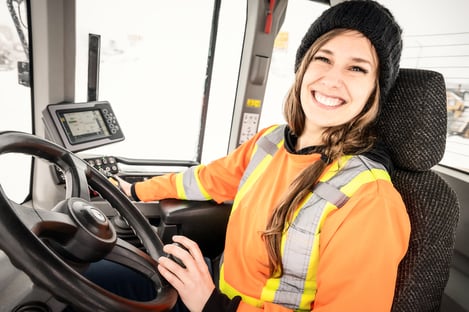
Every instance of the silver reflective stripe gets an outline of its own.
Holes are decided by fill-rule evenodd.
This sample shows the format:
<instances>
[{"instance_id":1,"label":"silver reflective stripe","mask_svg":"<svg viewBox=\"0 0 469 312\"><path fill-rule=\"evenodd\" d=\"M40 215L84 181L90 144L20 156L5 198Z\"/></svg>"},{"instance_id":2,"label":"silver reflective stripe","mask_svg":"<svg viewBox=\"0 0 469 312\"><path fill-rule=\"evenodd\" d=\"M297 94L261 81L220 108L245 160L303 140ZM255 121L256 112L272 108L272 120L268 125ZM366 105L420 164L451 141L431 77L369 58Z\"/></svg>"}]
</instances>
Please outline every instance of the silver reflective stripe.
<instances>
[{"instance_id":1,"label":"silver reflective stripe","mask_svg":"<svg viewBox=\"0 0 469 312\"><path fill-rule=\"evenodd\" d=\"M305 287L306 276L309 268L311 255L314 249L313 246L315 238L315 231L320 221L323 212L324 200L316 196L312 196L302 209L288 230L282 260L284 268L284 272L275 295L274 302L295 310L299 309L302 297Z\"/></svg>"},{"instance_id":2,"label":"silver reflective stripe","mask_svg":"<svg viewBox=\"0 0 469 312\"><path fill-rule=\"evenodd\" d=\"M282 140L284 136L284 130L286 125L281 125L283 126L279 126L271 132L261 137L256 143L257 149L252 157L250 162L247 167L240 182L238 189L242 189L241 188L249 177L257 167L264 158L268 155L272 156L276 153L278 149L278 145Z\"/></svg>"},{"instance_id":3,"label":"silver reflective stripe","mask_svg":"<svg viewBox=\"0 0 469 312\"><path fill-rule=\"evenodd\" d=\"M329 202L334 203L338 208L342 207L348 200L350 198L341 191L335 187L326 182L319 182L316 186L314 190L314 193L319 196L325 199Z\"/></svg>"},{"instance_id":4,"label":"silver reflective stripe","mask_svg":"<svg viewBox=\"0 0 469 312\"><path fill-rule=\"evenodd\" d=\"M315 234L320 232L319 226L322 219L326 217L325 212L327 203L329 202L340 208L347 202L348 197L339 190L350 182L360 173L372 169L386 169L381 164L370 160L362 156L354 156L333 176L325 183L317 184L322 185L319 192L314 191L311 197L304 205L299 212L297 216L287 230L284 250L282 254L282 260L284 269L284 273L280 280L279 286L276 292L274 302L295 310L299 310L302 299L305 289L305 282L307 279L308 270L311 262L317 262L319 258L319 251L314 249L315 244L315 240L320 238ZM317 274L313 272L314 278ZM310 258L315 256L315 260Z\"/></svg>"},{"instance_id":5,"label":"silver reflective stripe","mask_svg":"<svg viewBox=\"0 0 469 312\"><path fill-rule=\"evenodd\" d=\"M281 136L276 137L275 134L283 133L283 132L277 130L272 133L274 136L269 136L269 138L274 140L275 141L271 141L265 136L261 137L257 143L258 147L265 151L266 153L271 155L272 156L276 153L278 149L277 145L283 137Z\"/></svg>"},{"instance_id":6,"label":"silver reflective stripe","mask_svg":"<svg viewBox=\"0 0 469 312\"><path fill-rule=\"evenodd\" d=\"M206 200L211 199L206 197L200 189L198 182L197 184L196 175L197 173L194 171L198 170L198 166L194 166L189 168L181 174L183 174L183 185L185 194L187 199L190 200Z\"/></svg>"}]
</instances>

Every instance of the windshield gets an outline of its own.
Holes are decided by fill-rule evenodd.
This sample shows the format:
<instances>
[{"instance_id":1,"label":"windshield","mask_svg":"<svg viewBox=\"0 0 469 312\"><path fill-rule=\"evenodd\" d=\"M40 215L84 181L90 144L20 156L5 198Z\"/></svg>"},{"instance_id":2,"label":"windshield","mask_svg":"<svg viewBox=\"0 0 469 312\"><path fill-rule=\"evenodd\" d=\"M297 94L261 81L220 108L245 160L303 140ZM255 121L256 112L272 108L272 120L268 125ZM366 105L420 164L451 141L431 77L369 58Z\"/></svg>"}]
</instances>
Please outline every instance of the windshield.
<instances>
[{"instance_id":1,"label":"windshield","mask_svg":"<svg viewBox=\"0 0 469 312\"><path fill-rule=\"evenodd\" d=\"M204 89L214 6L212 1L189 1L179 0L169 1L141 0L98 1L92 0L81 0L76 3L77 24L76 85L75 90L76 102L87 102L88 37L91 33L100 36L101 45L98 100L109 101L123 129L125 141L90 152L105 153L134 158L195 160L201 124Z\"/></svg>"}]
</instances>

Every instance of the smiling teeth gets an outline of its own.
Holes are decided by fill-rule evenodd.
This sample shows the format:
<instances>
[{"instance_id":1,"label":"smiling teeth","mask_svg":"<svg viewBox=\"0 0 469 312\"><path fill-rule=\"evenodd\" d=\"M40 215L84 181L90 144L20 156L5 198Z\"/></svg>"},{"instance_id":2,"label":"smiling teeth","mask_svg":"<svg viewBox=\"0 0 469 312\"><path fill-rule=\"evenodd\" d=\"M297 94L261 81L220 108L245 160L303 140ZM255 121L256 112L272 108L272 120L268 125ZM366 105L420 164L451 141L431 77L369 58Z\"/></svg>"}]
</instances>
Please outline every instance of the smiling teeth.
<instances>
[{"instance_id":1,"label":"smiling teeth","mask_svg":"<svg viewBox=\"0 0 469 312\"><path fill-rule=\"evenodd\" d=\"M323 95L317 92L315 92L315 99L320 103L326 106L334 107L335 106L339 106L342 102L343 101L337 98L334 98Z\"/></svg>"}]
</instances>

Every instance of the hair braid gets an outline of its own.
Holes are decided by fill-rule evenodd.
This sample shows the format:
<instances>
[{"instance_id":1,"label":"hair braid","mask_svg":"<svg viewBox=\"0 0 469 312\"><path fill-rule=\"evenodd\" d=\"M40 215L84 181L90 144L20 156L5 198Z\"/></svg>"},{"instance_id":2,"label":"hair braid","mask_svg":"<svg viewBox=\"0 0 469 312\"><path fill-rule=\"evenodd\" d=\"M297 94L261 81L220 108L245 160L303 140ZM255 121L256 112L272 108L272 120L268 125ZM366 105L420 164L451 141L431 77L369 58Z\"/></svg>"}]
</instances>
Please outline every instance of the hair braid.
<instances>
[{"instance_id":1,"label":"hair braid","mask_svg":"<svg viewBox=\"0 0 469 312\"><path fill-rule=\"evenodd\" d=\"M269 258L269 268L271 276L280 276L284 273L281 254L281 247L282 235L286 231L295 211L305 199L314 189L319 178L329 163L339 159L344 155L361 154L372 147L376 139L373 127L379 108L380 91L377 77L376 86L362 112L345 124L328 128L324 132L322 137L323 145L318 148L323 156L320 161L316 161L302 171L292 182L286 195L274 210L262 235L265 242ZM300 94L302 79L311 60L320 47L330 39L347 30L341 29L334 29L317 40L306 53L296 72L294 84L290 89L285 101L284 114L291 131L298 136L302 134L306 117L301 107Z\"/></svg>"}]
</instances>

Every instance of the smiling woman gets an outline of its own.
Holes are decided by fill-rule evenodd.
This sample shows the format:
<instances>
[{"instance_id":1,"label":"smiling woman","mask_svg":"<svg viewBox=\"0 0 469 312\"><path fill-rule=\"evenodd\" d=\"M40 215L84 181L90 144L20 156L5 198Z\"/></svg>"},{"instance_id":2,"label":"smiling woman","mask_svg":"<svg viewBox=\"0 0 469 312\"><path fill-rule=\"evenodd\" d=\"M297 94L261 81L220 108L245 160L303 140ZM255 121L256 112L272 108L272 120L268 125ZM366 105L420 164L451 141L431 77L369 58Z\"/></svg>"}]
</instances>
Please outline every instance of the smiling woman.
<instances>
[{"instance_id":1,"label":"smiling woman","mask_svg":"<svg viewBox=\"0 0 469 312\"><path fill-rule=\"evenodd\" d=\"M326 43L316 51L312 50L312 59L302 79L302 89L300 97L302 108L306 118L304 133L298 139L298 150L307 146L322 144L322 136L313 134L321 133L321 129L342 125L359 114L371 98L371 102L376 102L378 97L371 97L371 94L380 94L376 90L378 83L378 68L376 51L369 40L358 31L343 31L339 30L325 35L317 41ZM369 118L375 118L378 110L377 103L371 105L373 112Z\"/></svg>"},{"instance_id":2,"label":"smiling woman","mask_svg":"<svg viewBox=\"0 0 469 312\"><path fill-rule=\"evenodd\" d=\"M467 0L438 1L418 0L266 0L262 1L184 0L6 0L0 7L0 144L6 146L0 158L0 186L6 193L0 207L0 311L38 311L61 312L68 307L82 312L167 310L174 302L176 289L187 306L196 311L319 311L324 310L469 311L465 289L469 288L469 168L469 32ZM28 146L20 139L13 154L6 130L20 130L45 143L45 149ZM155 307L159 295L151 281L159 271L172 296L165 306ZM29 243L49 251L44 259L33 256ZM100 229L113 234L109 244L100 245ZM130 269L107 264L124 259ZM128 298L137 299L125 308L115 307ZM142 240L136 218L148 232ZM106 181L111 177L119 181L120 190ZM126 297L129 284L133 289L137 297ZM50 271L49 263L67 270ZM143 274L145 283L131 282ZM462 206L459 213L454 189ZM152 240L155 232L163 243ZM454 228L460 214L459 229Z\"/></svg>"},{"instance_id":3,"label":"smiling woman","mask_svg":"<svg viewBox=\"0 0 469 312\"><path fill-rule=\"evenodd\" d=\"M215 287L197 244L186 237L177 236L172 238L190 251L183 252L171 245L165 246L165 251L179 257L184 264L185 270L165 256L159 259L159 271L176 289L185 305L192 311L235 311L355 310L380 311L389 310L392 305L398 265L407 251L410 232L409 218L401 197L389 179L392 168L386 148L378 141L374 127L379 105L386 105L385 99L397 78L401 48L401 29L386 8L373 1L346 1L326 10L308 29L297 52L296 75L285 102L286 125L275 125L263 129L226 156L205 165L194 166L182 172L157 176L145 181L120 186L136 201L152 201L172 198L195 200L234 201L228 224L224 251L220 266L219 290ZM333 106L321 104L320 99L340 104ZM373 31L376 22L383 32ZM364 262L368 265L357 268L354 264ZM372 243L368 237L377 237Z\"/></svg>"}]
</instances>

